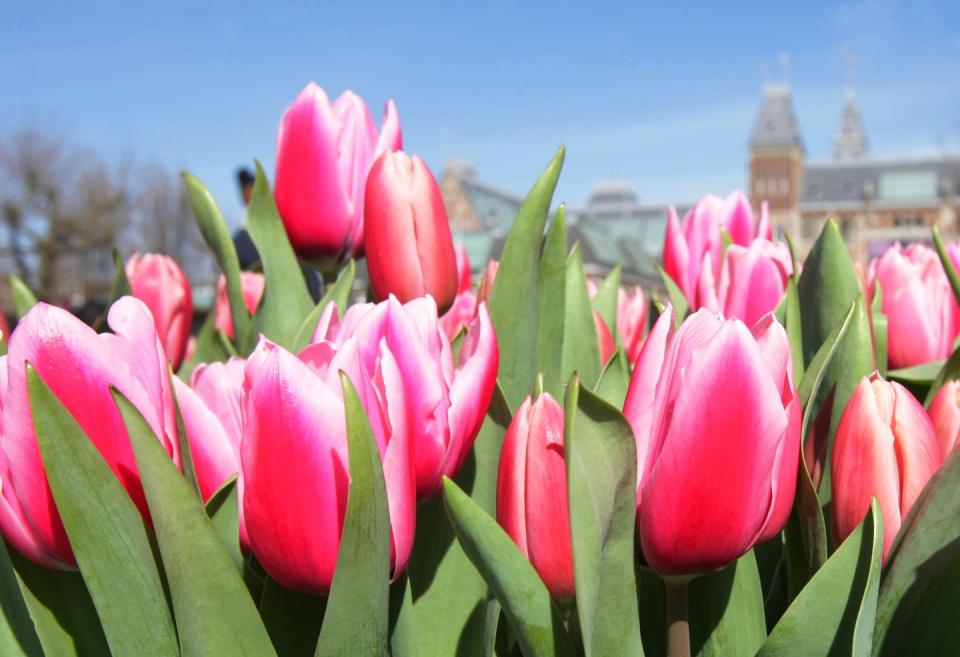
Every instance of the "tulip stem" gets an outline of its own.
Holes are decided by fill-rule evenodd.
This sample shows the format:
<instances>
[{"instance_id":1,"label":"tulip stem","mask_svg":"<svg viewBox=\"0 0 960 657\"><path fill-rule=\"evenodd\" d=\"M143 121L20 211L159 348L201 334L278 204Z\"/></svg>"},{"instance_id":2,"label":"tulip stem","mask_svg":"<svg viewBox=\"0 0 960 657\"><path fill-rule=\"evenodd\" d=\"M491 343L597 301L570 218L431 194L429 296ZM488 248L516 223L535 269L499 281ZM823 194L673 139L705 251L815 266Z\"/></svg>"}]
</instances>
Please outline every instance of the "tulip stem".
<instances>
[{"instance_id":1,"label":"tulip stem","mask_svg":"<svg viewBox=\"0 0 960 657\"><path fill-rule=\"evenodd\" d=\"M667 639L667 651L668 657L690 657L691 653L688 611L688 591L689 585L687 581L678 581L667 578L663 580L665 585L665 616Z\"/></svg>"}]
</instances>

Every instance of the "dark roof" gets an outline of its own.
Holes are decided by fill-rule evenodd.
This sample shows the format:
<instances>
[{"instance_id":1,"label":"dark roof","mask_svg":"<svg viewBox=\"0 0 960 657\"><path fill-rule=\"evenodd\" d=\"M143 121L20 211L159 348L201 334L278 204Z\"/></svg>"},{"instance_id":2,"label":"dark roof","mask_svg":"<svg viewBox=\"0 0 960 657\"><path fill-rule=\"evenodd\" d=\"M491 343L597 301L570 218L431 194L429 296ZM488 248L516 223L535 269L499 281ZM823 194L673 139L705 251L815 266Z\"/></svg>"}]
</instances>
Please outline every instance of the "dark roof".
<instances>
[{"instance_id":1,"label":"dark roof","mask_svg":"<svg viewBox=\"0 0 960 657\"><path fill-rule=\"evenodd\" d=\"M944 156L919 159L832 161L808 164L805 170L801 202L802 209L835 208L845 206L860 206L868 199L879 206L938 205L943 197L960 194L960 156Z\"/></svg>"},{"instance_id":2,"label":"dark roof","mask_svg":"<svg viewBox=\"0 0 960 657\"><path fill-rule=\"evenodd\" d=\"M791 94L789 86L785 84L769 84L764 87L761 108L753 129L749 144L751 148L794 146L803 147L802 137L793 107Z\"/></svg>"}]
</instances>

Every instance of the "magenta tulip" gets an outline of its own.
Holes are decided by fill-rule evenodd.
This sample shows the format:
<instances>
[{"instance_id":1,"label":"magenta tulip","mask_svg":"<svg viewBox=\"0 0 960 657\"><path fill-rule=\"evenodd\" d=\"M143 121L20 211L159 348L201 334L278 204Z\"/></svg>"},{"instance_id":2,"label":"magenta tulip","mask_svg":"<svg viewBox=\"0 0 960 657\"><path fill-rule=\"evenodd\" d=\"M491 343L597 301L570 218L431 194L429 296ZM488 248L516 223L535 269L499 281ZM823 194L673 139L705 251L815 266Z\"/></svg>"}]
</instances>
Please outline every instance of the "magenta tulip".
<instances>
[{"instance_id":1,"label":"magenta tulip","mask_svg":"<svg viewBox=\"0 0 960 657\"><path fill-rule=\"evenodd\" d=\"M935 396L929 407L929 415L933 423L935 431L941 450L941 455L944 460L960 441L960 381L952 380L945 383Z\"/></svg>"},{"instance_id":2,"label":"magenta tulip","mask_svg":"<svg viewBox=\"0 0 960 657\"><path fill-rule=\"evenodd\" d=\"M672 575L705 573L731 563L758 543L774 537L785 525L793 502L800 446L800 402L793 379L790 346L784 329L768 314L750 330L740 320L725 320L702 309L686 319L681 327L673 331L674 313L669 307L653 326L636 363L623 409L633 428L637 445L638 483L637 493L638 531L645 561L658 573Z\"/></svg>"},{"instance_id":3,"label":"magenta tulip","mask_svg":"<svg viewBox=\"0 0 960 657\"><path fill-rule=\"evenodd\" d=\"M457 293L458 272L448 220L439 186L429 170L418 156L408 157L404 152L386 152L374 162L367 181L365 207L366 252L371 286L377 298L382 300L393 294L403 303L428 294L434 298L441 314L451 306Z\"/></svg>"},{"instance_id":4,"label":"magenta tulip","mask_svg":"<svg viewBox=\"0 0 960 657\"><path fill-rule=\"evenodd\" d=\"M884 532L883 561L887 559L891 547L904 519L920 493L941 463L940 447L931 421L918 401L901 384L885 381L876 372L870 377L862 378L842 415L835 434L831 462L831 471L833 534L837 544L846 538L864 518L869 509L871 498L877 498L883 516Z\"/></svg>"},{"instance_id":5,"label":"magenta tulip","mask_svg":"<svg viewBox=\"0 0 960 657\"><path fill-rule=\"evenodd\" d=\"M612 332L598 312L594 310L593 313L594 324L598 340L598 349L601 363L606 364L616 349L616 344Z\"/></svg>"},{"instance_id":6,"label":"magenta tulip","mask_svg":"<svg viewBox=\"0 0 960 657\"><path fill-rule=\"evenodd\" d=\"M693 309L698 309L703 305L699 297L700 280L703 273L707 273L717 280L721 271L723 247L723 231L728 234L733 244L747 247L755 239L772 239L771 227L765 203L761 209L759 222L755 225L753 212L748 199L738 190L723 199L709 195L703 198L686 214L681 225L673 207L669 208L663 255L664 268L681 290ZM708 253L710 257L708 272L704 272L704 258Z\"/></svg>"},{"instance_id":7,"label":"magenta tulip","mask_svg":"<svg viewBox=\"0 0 960 657\"><path fill-rule=\"evenodd\" d=\"M199 364L193 371L189 387L178 379L174 379L175 389L183 418L202 497L206 501L231 477L240 472L240 445L242 434L242 415L241 410L245 361L235 357L224 363Z\"/></svg>"},{"instance_id":8,"label":"magenta tulip","mask_svg":"<svg viewBox=\"0 0 960 657\"><path fill-rule=\"evenodd\" d=\"M358 367L369 379L378 379L387 353L399 369L405 392L404 403L413 434L417 493L420 500L439 492L443 476L453 477L464 461L482 424L493 393L499 361L497 342L485 304L480 304L476 319L471 322L461 345L458 362L454 361L447 336L440 327L434 302L431 297L420 297L403 305L393 296L378 304L351 305L341 322L336 320L335 310L331 305L319 323L313 342L300 356L306 358L308 350L316 350L320 353L343 350L352 340L357 340L360 357Z\"/></svg>"},{"instance_id":9,"label":"magenta tulip","mask_svg":"<svg viewBox=\"0 0 960 657\"><path fill-rule=\"evenodd\" d=\"M311 81L286 110L278 130L275 193L277 205L293 247L303 258L333 260L363 253L364 235L364 190L371 165L379 155L402 148L400 123L394 101L388 101L379 135L364 100L348 90L331 104L323 89Z\"/></svg>"},{"instance_id":10,"label":"magenta tulip","mask_svg":"<svg viewBox=\"0 0 960 657\"><path fill-rule=\"evenodd\" d=\"M448 338L452 341L459 332L467 326L476 316L478 304L477 295L473 292L472 285L470 261L466 250L462 245L458 245L455 250L458 276L458 287L455 299L451 307L440 318L441 325Z\"/></svg>"},{"instance_id":11,"label":"magenta tulip","mask_svg":"<svg viewBox=\"0 0 960 657\"><path fill-rule=\"evenodd\" d=\"M882 309L888 320L888 355L890 368L907 367L949 356L953 342L960 330L960 310L955 301L947 278L936 252L928 246L914 243L904 248L899 244L890 248L878 259L872 262L868 275L870 289L878 282L882 290Z\"/></svg>"},{"instance_id":12,"label":"magenta tulip","mask_svg":"<svg viewBox=\"0 0 960 657\"><path fill-rule=\"evenodd\" d=\"M641 287L637 285L627 289L621 287L618 293L617 328L621 340L628 359L631 364L635 362L639 355L646 329L647 315L647 299Z\"/></svg>"},{"instance_id":13,"label":"magenta tulip","mask_svg":"<svg viewBox=\"0 0 960 657\"><path fill-rule=\"evenodd\" d=\"M497 490L497 520L532 564L554 598L565 600L572 598L574 593L574 578L564 450L564 411L549 393L543 393L534 401L528 396L514 416L506 432L500 456Z\"/></svg>"},{"instance_id":14,"label":"magenta tulip","mask_svg":"<svg viewBox=\"0 0 960 657\"><path fill-rule=\"evenodd\" d=\"M10 340L8 355L0 367L0 397L2 401L2 437L0 443L0 530L15 548L36 563L50 567L72 567L76 561L47 482L29 406L26 370L28 362L73 416L145 516L148 512L127 432L110 390L111 385L128 398L141 412L174 462L180 466L173 398L166 356L158 338L150 311L140 300L125 296L113 304L108 315L109 326L116 332L99 334L64 310L40 302L23 318Z\"/></svg>"},{"instance_id":15,"label":"magenta tulip","mask_svg":"<svg viewBox=\"0 0 960 657\"><path fill-rule=\"evenodd\" d=\"M394 578L404 571L412 546L415 522L415 487L404 385L392 354L375 344L370 347L381 355L377 377L367 377L360 367L360 344L355 338L334 351L327 343L308 346L299 358L263 338L247 362L245 373L245 421L241 446L243 520L252 552L272 578L292 590L324 595L329 592L338 554L350 484L345 416L339 372L344 370L355 385L369 415L383 464L391 529L391 561Z\"/></svg>"},{"instance_id":16,"label":"magenta tulip","mask_svg":"<svg viewBox=\"0 0 960 657\"><path fill-rule=\"evenodd\" d=\"M127 262L125 268L132 294L146 304L152 315L167 358L176 370L184 358L186 346L191 332L193 313L190 283L180 266L171 258L163 255L150 253L143 255L135 252Z\"/></svg>"},{"instance_id":17,"label":"magenta tulip","mask_svg":"<svg viewBox=\"0 0 960 657\"><path fill-rule=\"evenodd\" d=\"M216 291L214 327L223 332L232 339L235 335L233 321L229 301L225 276L221 275L218 279ZM262 273L250 272L241 272L241 279L242 294L246 308L252 314L256 311L265 290L265 279Z\"/></svg>"}]
</instances>

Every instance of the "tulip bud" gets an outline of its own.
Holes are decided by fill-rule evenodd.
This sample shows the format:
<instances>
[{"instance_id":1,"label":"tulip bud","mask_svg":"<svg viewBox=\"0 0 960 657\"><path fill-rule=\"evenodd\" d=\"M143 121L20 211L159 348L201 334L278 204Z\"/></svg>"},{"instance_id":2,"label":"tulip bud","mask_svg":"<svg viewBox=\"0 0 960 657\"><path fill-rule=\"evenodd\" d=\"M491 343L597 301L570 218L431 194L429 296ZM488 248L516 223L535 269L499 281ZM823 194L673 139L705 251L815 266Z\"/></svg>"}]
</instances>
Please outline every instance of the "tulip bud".
<instances>
[{"instance_id":1,"label":"tulip bud","mask_svg":"<svg viewBox=\"0 0 960 657\"><path fill-rule=\"evenodd\" d=\"M233 340L235 333L225 277L221 274L218 279L216 292L214 326ZM265 278L263 274L252 272L241 272L241 282L242 294L246 308L252 314L256 311L265 289Z\"/></svg>"},{"instance_id":2,"label":"tulip bud","mask_svg":"<svg viewBox=\"0 0 960 657\"><path fill-rule=\"evenodd\" d=\"M370 282L377 299L385 299L392 293L403 303L428 294L433 297L441 314L451 306L456 295L458 278L452 239L440 189L428 168L417 155L410 158L402 152L384 154L373 163L367 183L365 205L366 245Z\"/></svg>"},{"instance_id":3,"label":"tulip bud","mask_svg":"<svg viewBox=\"0 0 960 657\"><path fill-rule=\"evenodd\" d=\"M835 434L831 462L833 536L837 544L846 538L865 517L873 497L877 498L884 519L884 563L904 519L920 493L941 463L940 447L931 421L918 401L901 384L886 381L875 372L871 377L862 378L843 412Z\"/></svg>"},{"instance_id":4,"label":"tulip bud","mask_svg":"<svg viewBox=\"0 0 960 657\"><path fill-rule=\"evenodd\" d=\"M543 393L533 401L527 397L511 421L504 439L499 465L497 495L497 520L530 561L554 598L566 600L574 596L574 579L564 446L564 411L549 393Z\"/></svg>"},{"instance_id":5,"label":"tulip bud","mask_svg":"<svg viewBox=\"0 0 960 657\"><path fill-rule=\"evenodd\" d=\"M311 81L285 112L278 131L275 194L278 209L294 249L304 258L337 261L348 255L360 255L363 251L364 190L371 164L381 153L401 149L401 130L395 104L389 100L379 135L364 101L348 90L331 105L324 90Z\"/></svg>"},{"instance_id":6,"label":"tulip bud","mask_svg":"<svg viewBox=\"0 0 960 657\"><path fill-rule=\"evenodd\" d=\"M164 255L148 253L144 255L135 252L127 262L125 268L132 295L144 302L153 316L157 332L167 357L175 371L184 358L187 341L191 334L193 311L190 283L183 271L175 260Z\"/></svg>"},{"instance_id":7,"label":"tulip bud","mask_svg":"<svg viewBox=\"0 0 960 657\"><path fill-rule=\"evenodd\" d=\"M800 401L794 384L789 342L785 330L768 314L750 330L740 320L725 320L702 309L687 318L678 330L673 331L674 313L669 307L654 325L637 359L623 410L633 429L637 445L638 473L638 531L644 557L651 568L661 574L680 575L704 573L730 564L757 544L776 535L785 525L793 503L800 447Z\"/></svg>"},{"instance_id":8,"label":"tulip bud","mask_svg":"<svg viewBox=\"0 0 960 657\"><path fill-rule=\"evenodd\" d=\"M929 407L929 415L933 423L941 450L941 456L944 460L960 441L960 381L952 380L945 383L935 396Z\"/></svg>"},{"instance_id":9,"label":"tulip bud","mask_svg":"<svg viewBox=\"0 0 960 657\"><path fill-rule=\"evenodd\" d=\"M882 308L888 322L887 343L890 368L907 367L949 356L953 342L960 330L960 312L939 258L934 250L922 244L912 244L904 248L898 244L887 250L879 259L872 262L868 274L871 278L868 285L872 289L878 281L882 290Z\"/></svg>"},{"instance_id":10,"label":"tulip bud","mask_svg":"<svg viewBox=\"0 0 960 657\"><path fill-rule=\"evenodd\" d=\"M0 444L0 532L17 550L41 566L67 568L75 564L73 552L47 481L29 404L26 367L28 362L79 424L145 517L149 514L127 431L109 388L115 387L140 411L173 461L180 464L173 399L166 357L155 330L151 312L139 299L125 296L114 303L108 313L108 325L116 332L99 334L66 311L40 302L23 317L10 340L8 355L0 360L0 395L2 411L2 440Z\"/></svg>"}]
</instances>

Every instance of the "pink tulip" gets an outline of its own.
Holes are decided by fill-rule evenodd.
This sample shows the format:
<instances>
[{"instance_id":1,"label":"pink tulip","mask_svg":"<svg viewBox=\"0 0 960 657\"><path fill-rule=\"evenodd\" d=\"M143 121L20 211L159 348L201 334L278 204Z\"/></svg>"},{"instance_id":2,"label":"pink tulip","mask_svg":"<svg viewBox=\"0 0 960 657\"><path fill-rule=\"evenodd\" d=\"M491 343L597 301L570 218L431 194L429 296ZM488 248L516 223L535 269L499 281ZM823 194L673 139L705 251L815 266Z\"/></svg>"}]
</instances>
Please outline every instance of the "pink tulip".
<instances>
[{"instance_id":1,"label":"pink tulip","mask_svg":"<svg viewBox=\"0 0 960 657\"><path fill-rule=\"evenodd\" d=\"M243 519L251 549L268 574L287 588L308 593L327 595L337 559L350 485L345 415L339 372L343 369L354 383L369 415L383 464L391 529L391 561L394 578L404 571L412 547L415 523L415 488L404 386L395 358L383 345L368 345L380 356L377 377L367 376L360 367L360 345L355 337L336 351L325 343L308 346L299 358L263 338L247 362L245 373L245 421L241 446Z\"/></svg>"},{"instance_id":2,"label":"pink tulip","mask_svg":"<svg viewBox=\"0 0 960 657\"><path fill-rule=\"evenodd\" d=\"M242 434L242 418L241 409L245 363L243 359L234 357L225 363L200 364L192 371L190 386L175 378L174 385L184 422L202 497L206 501L231 477L240 472L240 445Z\"/></svg>"},{"instance_id":3,"label":"pink tulip","mask_svg":"<svg viewBox=\"0 0 960 657\"><path fill-rule=\"evenodd\" d=\"M637 441L638 486L637 490L638 532L646 562L660 574L702 574L731 563L758 543L775 536L785 525L793 502L800 446L800 402L793 379L789 342L783 328L768 314L750 330L740 320L725 320L702 309L687 318L678 330L673 330L674 314L670 307L660 316L647 338L634 369L624 407Z\"/></svg>"},{"instance_id":4,"label":"pink tulip","mask_svg":"<svg viewBox=\"0 0 960 657\"><path fill-rule=\"evenodd\" d=\"M888 320L888 347L889 365L893 368L906 367L949 356L953 342L960 330L960 310L955 301L947 278L936 252L928 246L916 243L905 247L898 244L890 248L877 260L871 263L868 282L871 292L878 281L882 289L882 309Z\"/></svg>"},{"instance_id":5,"label":"pink tulip","mask_svg":"<svg viewBox=\"0 0 960 657\"><path fill-rule=\"evenodd\" d=\"M355 339L358 344L359 362L355 367L371 380L378 380L387 352L397 365L406 391L404 401L412 431L418 499L422 499L439 492L443 476L454 476L464 461L482 424L493 393L499 361L497 342L485 304L480 304L476 319L471 322L461 345L458 363L454 361L447 336L440 327L432 297L420 297L403 305L393 296L378 304L351 305L342 321L336 321L333 306L323 316L314 335L314 344L304 350L300 357L306 358L309 349L322 353L342 350Z\"/></svg>"},{"instance_id":6,"label":"pink tulip","mask_svg":"<svg viewBox=\"0 0 960 657\"><path fill-rule=\"evenodd\" d=\"M505 435L499 465L497 492L497 520L530 561L554 598L566 600L574 596L574 578L564 450L564 411L549 393L543 393L534 401L528 396L514 416Z\"/></svg>"},{"instance_id":7,"label":"pink tulip","mask_svg":"<svg viewBox=\"0 0 960 657\"><path fill-rule=\"evenodd\" d=\"M952 380L945 383L936 395L930 405L928 412L933 424L941 450L941 455L944 460L960 441L960 381Z\"/></svg>"},{"instance_id":8,"label":"pink tulip","mask_svg":"<svg viewBox=\"0 0 960 657\"><path fill-rule=\"evenodd\" d=\"M703 306L698 296L705 255L710 254L710 266L707 273L711 274L716 281L719 277L722 263L723 231L727 232L733 244L746 247L755 239L772 239L772 233L766 205L762 206L759 222L755 226L753 212L748 200L742 192L734 191L725 200L709 195L704 197L685 215L681 226L673 206L669 209L663 256L664 268L679 287L694 310Z\"/></svg>"},{"instance_id":9,"label":"pink tulip","mask_svg":"<svg viewBox=\"0 0 960 657\"><path fill-rule=\"evenodd\" d=\"M0 340L7 341L10 336L10 329L4 312L3 311L2 307L0 307Z\"/></svg>"},{"instance_id":10,"label":"pink tulip","mask_svg":"<svg viewBox=\"0 0 960 657\"><path fill-rule=\"evenodd\" d=\"M635 362L639 355L646 329L647 315L647 299L641 287L637 285L627 289L621 287L618 293L618 303L617 322L618 332L628 359L631 364Z\"/></svg>"},{"instance_id":11,"label":"pink tulip","mask_svg":"<svg viewBox=\"0 0 960 657\"><path fill-rule=\"evenodd\" d=\"M375 296L381 300L393 293L402 303L429 294L434 298L442 314L451 306L457 293L458 272L449 225L440 189L432 174L418 156L408 157L404 152L385 152L373 164L367 181L364 214L369 278Z\"/></svg>"},{"instance_id":12,"label":"pink tulip","mask_svg":"<svg viewBox=\"0 0 960 657\"><path fill-rule=\"evenodd\" d=\"M231 339L235 337L233 321L229 303L226 280L222 274L218 279L216 292L214 325L216 329L222 331ZM241 272L241 287L245 305L248 311L252 314L256 311L265 289L265 279L262 273L250 272Z\"/></svg>"},{"instance_id":13,"label":"pink tulip","mask_svg":"<svg viewBox=\"0 0 960 657\"><path fill-rule=\"evenodd\" d=\"M593 310L593 318L598 340L598 347L601 363L606 364L616 349L616 344L612 333L606 323L597 311Z\"/></svg>"},{"instance_id":14,"label":"pink tulip","mask_svg":"<svg viewBox=\"0 0 960 657\"><path fill-rule=\"evenodd\" d=\"M714 284L711 267L712 253L705 254L704 267L701 275L698 298L701 306L709 310L722 313L725 317L738 319L751 326L767 313L775 310L786 290L788 279L792 272L792 264L789 252L785 245L762 239L755 239L746 247L735 244L729 245L724 253L718 286Z\"/></svg>"},{"instance_id":15,"label":"pink tulip","mask_svg":"<svg viewBox=\"0 0 960 657\"><path fill-rule=\"evenodd\" d=\"M468 325L476 316L478 304L477 297L472 288L471 269L468 255L465 248L461 245L457 245L455 251L458 276L458 290L451 308L440 317L441 326L449 339L452 341L460 331Z\"/></svg>"},{"instance_id":16,"label":"pink tulip","mask_svg":"<svg viewBox=\"0 0 960 657\"><path fill-rule=\"evenodd\" d=\"M293 247L303 258L337 260L345 256L362 254L364 242L364 192L368 174L375 159L384 152L399 150L402 146L400 123L394 101L388 101L379 135L364 100L348 90L331 105L323 89L311 81L285 112L278 131L275 194L277 205Z\"/></svg>"},{"instance_id":17,"label":"pink tulip","mask_svg":"<svg viewBox=\"0 0 960 657\"><path fill-rule=\"evenodd\" d=\"M173 369L177 369L184 358L187 341L191 332L193 313L190 282L175 260L164 255L148 253L144 255L135 252L127 262L125 268L132 294L146 304L153 316L157 331Z\"/></svg>"},{"instance_id":18,"label":"pink tulip","mask_svg":"<svg viewBox=\"0 0 960 657\"><path fill-rule=\"evenodd\" d=\"M875 372L871 377L862 378L842 415L835 434L831 462L833 536L838 544L848 536L865 517L873 497L877 497L884 520L884 563L904 519L920 493L941 463L941 452L932 423L919 403L901 384L885 381Z\"/></svg>"},{"instance_id":19,"label":"pink tulip","mask_svg":"<svg viewBox=\"0 0 960 657\"><path fill-rule=\"evenodd\" d=\"M140 300L125 296L112 305L107 320L115 333L98 334L78 319L61 309L40 302L22 319L9 344L9 354L0 366L0 397L2 401L2 437L0 441L0 530L16 549L41 566L67 568L75 564L72 550L46 479L29 405L26 370L28 362L77 421L146 518L148 511L127 432L110 391L111 385L128 398L141 412L175 463L180 466L172 391L166 357L158 338L150 311Z\"/></svg>"}]
</instances>

